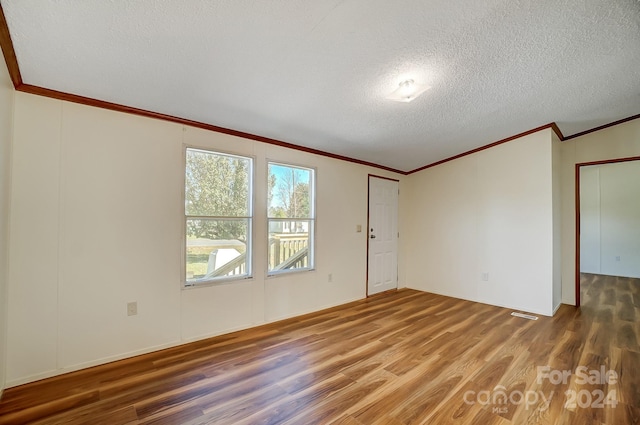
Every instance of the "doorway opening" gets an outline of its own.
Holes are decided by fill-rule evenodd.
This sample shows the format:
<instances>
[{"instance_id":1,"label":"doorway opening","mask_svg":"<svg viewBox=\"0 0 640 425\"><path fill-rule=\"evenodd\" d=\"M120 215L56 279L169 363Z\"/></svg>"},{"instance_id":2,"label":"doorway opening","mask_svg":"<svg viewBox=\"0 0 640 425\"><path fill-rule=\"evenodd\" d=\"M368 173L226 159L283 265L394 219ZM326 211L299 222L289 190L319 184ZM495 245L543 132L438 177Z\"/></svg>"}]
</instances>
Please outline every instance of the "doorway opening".
<instances>
[{"instance_id":1,"label":"doorway opening","mask_svg":"<svg viewBox=\"0 0 640 425\"><path fill-rule=\"evenodd\" d=\"M640 211L640 193L628 193L636 192L640 186L640 179L634 176L640 171L640 156L575 164L576 239L575 246L576 257L575 266L575 298L577 307L581 306L581 281L589 278L582 275L609 275L625 277L640 277L640 271L636 269L640 263L632 254L636 248L634 242L640 240L640 217L636 217ZM617 167L616 163L626 163Z\"/></svg>"}]
</instances>

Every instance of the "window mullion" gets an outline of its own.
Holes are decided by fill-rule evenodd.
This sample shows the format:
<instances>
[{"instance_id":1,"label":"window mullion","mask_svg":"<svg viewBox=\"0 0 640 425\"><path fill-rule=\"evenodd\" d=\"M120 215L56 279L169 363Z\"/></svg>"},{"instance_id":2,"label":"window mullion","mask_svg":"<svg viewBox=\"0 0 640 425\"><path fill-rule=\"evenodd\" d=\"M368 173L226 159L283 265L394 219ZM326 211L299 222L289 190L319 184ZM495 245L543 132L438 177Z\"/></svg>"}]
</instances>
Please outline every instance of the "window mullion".
<instances>
[{"instance_id":1,"label":"window mullion","mask_svg":"<svg viewBox=\"0 0 640 425\"><path fill-rule=\"evenodd\" d=\"M252 206L253 160L250 158L198 149L186 148L185 181L185 231L186 235L185 266L185 285L190 286L225 280L250 277L251 273L251 257L253 215Z\"/></svg>"}]
</instances>

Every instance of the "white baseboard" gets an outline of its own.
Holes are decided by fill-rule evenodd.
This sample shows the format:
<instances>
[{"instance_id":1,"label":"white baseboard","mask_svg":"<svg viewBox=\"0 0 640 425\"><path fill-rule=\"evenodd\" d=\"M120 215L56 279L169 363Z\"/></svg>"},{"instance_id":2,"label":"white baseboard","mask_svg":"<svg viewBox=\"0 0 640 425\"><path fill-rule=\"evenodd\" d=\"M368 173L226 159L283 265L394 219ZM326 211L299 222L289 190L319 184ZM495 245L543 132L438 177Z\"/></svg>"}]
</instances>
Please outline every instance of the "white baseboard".
<instances>
[{"instance_id":1,"label":"white baseboard","mask_svg":"<svg viewBox=\"0 0 640 425\"><path fill-rule=\"evenodd\" d=\"M65 366L58 369L48 371L12 380L6 383L6 388L9 388L68 373L124 359L165 349L175 347L184 343L181 341L174 341L172 342L116 355L115 355L73 365Z\"/></svg>"},{"instance_id":2,"label":"white baseboard","mask_svg":"<svg viewBox=\"0 0 640 425\"><path fill-rule=\"evenodd\" d=\"M105 357L91 361L62 367L58 369L52 370L23 377L6 382L6 388L14 387L36 381L104 364L174 347L205 339L240 331L260 326L265 324L293 318L302 315L316 312L363 299L365 297L358 297L358 298L341 301L337 303L319 307L310 311L275 319L262 323L248 324L215 332L190 337L155 346L111 356Z\"/></svg>"}]
</instances>

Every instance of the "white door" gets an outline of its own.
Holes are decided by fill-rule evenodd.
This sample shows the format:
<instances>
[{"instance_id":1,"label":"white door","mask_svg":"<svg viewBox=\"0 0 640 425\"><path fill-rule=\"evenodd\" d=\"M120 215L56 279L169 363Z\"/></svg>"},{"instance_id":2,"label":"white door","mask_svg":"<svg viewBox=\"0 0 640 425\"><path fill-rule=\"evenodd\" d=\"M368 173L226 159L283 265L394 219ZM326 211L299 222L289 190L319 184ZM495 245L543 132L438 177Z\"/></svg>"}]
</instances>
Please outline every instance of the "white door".
<instances>
[{"instance_id":1,"label":"white door","mask_svg":"<svg viewBox=\"0 0 640 425\"><path fill-rule=\"evenodd\" d=\"M369 196L368 261L368 274L367 293L370 295L397 288L398 275L397 270L398 233L398 181L369 176Z\"/></svg>"}]
</instances>

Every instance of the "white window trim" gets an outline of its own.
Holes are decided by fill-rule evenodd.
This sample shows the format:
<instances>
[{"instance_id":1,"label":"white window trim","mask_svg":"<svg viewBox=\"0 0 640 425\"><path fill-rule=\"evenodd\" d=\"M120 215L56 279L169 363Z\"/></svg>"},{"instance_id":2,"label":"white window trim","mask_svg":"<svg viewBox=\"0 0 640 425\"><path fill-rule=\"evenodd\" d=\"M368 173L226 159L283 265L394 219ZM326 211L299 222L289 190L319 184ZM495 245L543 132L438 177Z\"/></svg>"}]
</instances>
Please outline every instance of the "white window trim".
<instances>
[{"instance_id":1,"label":"white window trim","mask_svg":"<svg viewBox=\"0 0 640 425\"><path fill-rule=\"evenodd\" d=\"M269 164L278 165L287 167L298 168L312 171L311 179L313 184L310 185L311 209L311 217L305 218L299 218L299 220L310 220L312 225L312 231L311 229L312 238L310 245L310 256L312 264L310 267L272 271L269 270L269 262L267 257L264 258L265 263L264 270L266 278L274 278L280 276L301 273L313 272L317 269L316 265L317 213L316 201L318 174L317 168L310 166L293 162L287 162L280 160L275 160L267 158L265 164L265 177L264 181L268 186L269 172ZM269 252L269 223L270 223L268 199L265 199L266 235L265 242L267 256ZM265 186L265 198L267 197L268 187Z\"/></svg>"},{"instance_id":2,"label":"white window trim","mask_svg":"<svg viewBox=\"0 0 640 425\"><path fill-rule=\"evenodd\" d=\"M214 147L197 145L183 143L182 156L182 172L181 213L183 217L181 237L181 289L188 290L199 288L230 284L240 281L254 281L255 257L253 249L255 234L255 179L256 157L253 155L231 152ZM186 226L188 217L185 210L186 196L186 158L188 150L195 150L222 155L245 158L250 160L250 176L249 181L250 185L249 208L250 216L236 218L248 218L249 221L247 251L249 254L249 258L247 262L248 274L240 276L225 276L218 278L189 283L186 277Z\"/></svg>"}]
</instances>

